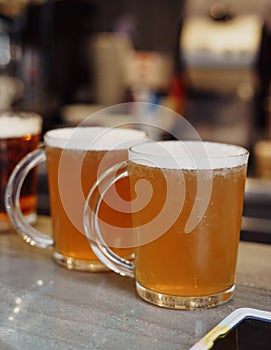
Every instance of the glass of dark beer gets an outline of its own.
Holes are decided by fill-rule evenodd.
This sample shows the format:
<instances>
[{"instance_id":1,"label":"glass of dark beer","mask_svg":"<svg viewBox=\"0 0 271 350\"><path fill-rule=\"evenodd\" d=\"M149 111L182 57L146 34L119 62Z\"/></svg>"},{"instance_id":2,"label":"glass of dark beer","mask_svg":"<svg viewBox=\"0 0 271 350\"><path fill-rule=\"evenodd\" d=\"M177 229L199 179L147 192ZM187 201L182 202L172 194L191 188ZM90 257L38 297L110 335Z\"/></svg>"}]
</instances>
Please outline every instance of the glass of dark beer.
<instances>
[{"instance_id":1,"label":"glass of dark beer","mask_svg":"<svg viewBox=\"0 0 271 350\"><path fill-rule=\"evenodd\" d=\"M7 183L11 173L15 167L25 155L34 150L39 144L42 125L42 119L40 115L31 112L17 112L12 111L8 112L0 113L0 231L8 230L11 227L8 216L5 209L5 192ZM23 185L20 198L20 202L23 214L30 223L35 222L37 216L36 212L37 194L37 170L33 170L27 177Z\"/></svg>"}]
</instances>

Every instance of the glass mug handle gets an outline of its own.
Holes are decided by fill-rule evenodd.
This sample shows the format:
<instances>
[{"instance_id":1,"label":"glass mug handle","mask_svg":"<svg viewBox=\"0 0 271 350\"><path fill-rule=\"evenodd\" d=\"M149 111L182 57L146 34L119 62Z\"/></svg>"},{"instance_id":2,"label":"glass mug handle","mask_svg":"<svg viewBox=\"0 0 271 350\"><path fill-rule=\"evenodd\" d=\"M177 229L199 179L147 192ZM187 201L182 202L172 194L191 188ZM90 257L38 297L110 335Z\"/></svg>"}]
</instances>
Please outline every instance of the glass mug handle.
<instances>
[{"instance_id":1,"label":"glass mug handle","mask_svg":"<svg viewBox=\"0 0 271 350\"><path fill-rule=\"evenodd\" d=\"M31 152L20 161L14 169L9 179L6 189L5 200L6 210L8 214L12 224L18 233L22 236L25 241L31 245L34 245L40 248L47 248L53 246L54 242L53 238L48 235L44 234L36 229L27 222L24 217L20 205L20 195L21 189L25 179L30 171L38 165L46 160L46 156L44 146L40 146L39 148L32 152Z\"/></svg>"},{"instance_id":2,"label":"glass mug handle","mask_svg":"<svg viewBox=\"0 0 271 350\"><path fill-rule=\"evenodd\" d=\"M93 251L103 264L115 272L123 276L134 277L134 263L131 261L121 257L114 252L110 248L103 239L100 228L98 215L101 203L106 193L112 185L114 185L119 180L128 176L127 161L123 161L113 166L104 172L95 182L88 195L85 202L83 219L84 221L84 229L88 240ZM89 206L90 204L94 210L91 210Z\"/></svg>"}]
</instances>

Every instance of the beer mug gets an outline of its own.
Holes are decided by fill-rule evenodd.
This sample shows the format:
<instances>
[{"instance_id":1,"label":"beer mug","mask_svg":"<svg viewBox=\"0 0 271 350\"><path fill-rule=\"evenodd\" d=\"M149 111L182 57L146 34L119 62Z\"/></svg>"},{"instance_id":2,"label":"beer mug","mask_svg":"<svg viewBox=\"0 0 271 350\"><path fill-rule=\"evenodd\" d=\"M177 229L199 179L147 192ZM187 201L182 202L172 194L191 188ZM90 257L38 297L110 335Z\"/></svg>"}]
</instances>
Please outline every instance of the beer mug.
<instances>
[{"instance_id":1,"label":"beer mug","mask_svg":"<svg viewBox=\"0 0 271 350\"><path fill-rule=\"evenodd\" d=\"M0 114L0 197L0 231L8 230L11 226L8 216L5 209L5 192L9 176L17 164L26 154L35 149L36 149L40 141L40 137L42 126L42 118L38 114L27 112L16 112L11 111ZM37 200L37 174L36 170L29 174L21 191L20 202L22 213L27 221L33 223L36 221L37 216L36 212Z\"/></svg>"},{"instance_id":2,"label":"beer mug","mask_svg":"<svg viewBox=\"0 0 271 350\"><path fill-rule=\"evenodd\" d=\"M129 148L128 160L117 165L108 170L99 178L87 197L84 212L84 228L93 250L104 264L119 274L134 277L137 292L144 300L159 306L177 309L191 309L213 307L231 299L235 288L235 273L238 249L248 157L248 151L241 147L227 144L195 141L165 141L155 142L149 141ZM98 214L101 202L110 188L120 179L129 177L131 200L127 208L132 211L133 224L130 230L116 227L111 227L111 235L103 237L103 227L107 225ZM123 241L125 245L135 246L135 259L131 260L120 257L110 248L118 241Z\"/></svg>"},{"instance_id":3,"label":"beer mug","mask_svg":"<svg viewBox=\"0 0 271 350\"><path fill-rule=\"evenodd\" d=\"M44 146L30 154L17 166L11 176L7 187L6 198L6 207L13 225L28 243L43 248L54 247L53 257L58 264L70 269L89 271L100 271L107 270L92 251L84 234L83 221L83 211L85 198L100 172L105 170L116 163L127 159L128 147L146 138L145 131L124 128L90 127L78 127L76 128L65 128L50 130L44 136ZM50 203L53 231L53 237L43 234L27 223L22 216L20 205L16 200L25 177L30 170L46 160L47 165ZM125 178L119 187L120 194L127 200L129 199L129 185ZM112 215L112 210L104 205L100 215L110 223ZM130 225L131 214L121 214L116 218L125 225ZM133 252L122 250L118 252L128 256Z\"/></svg>"}]
</instances>

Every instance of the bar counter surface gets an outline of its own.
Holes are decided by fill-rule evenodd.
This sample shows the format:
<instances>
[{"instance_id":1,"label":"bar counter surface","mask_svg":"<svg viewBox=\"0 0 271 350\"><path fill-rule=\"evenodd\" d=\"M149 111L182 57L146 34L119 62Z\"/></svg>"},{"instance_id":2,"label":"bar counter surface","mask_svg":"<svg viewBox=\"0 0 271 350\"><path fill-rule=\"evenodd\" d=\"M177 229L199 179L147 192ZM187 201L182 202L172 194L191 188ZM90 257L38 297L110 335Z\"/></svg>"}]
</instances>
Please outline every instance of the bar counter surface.
<instances>
[{"instance_id":1,"label":"bar counter surface","mask_svg":"<svg viewBox=\"0 0 271 350\"><path fill-rule=\"evenodd\" d=\"M271 311L271 245L246 242L240 242L235 294L231 301L215 308L187 311L165 309L154 306L140 299L136 294L133 279L120 276L112 272L98 273L88 273L69 271L55 264L52 259L50 250L43 250L27 245L20 236L13 232L0 234L0 285L1 291L0 314L0 350L24 350L74 349L78 350L89 349L140 349L173 350L188 349L213 327L236 308L248 307ZM40 216L36 225L50 232L50 218Z\"/></svg>"}]
</instances>

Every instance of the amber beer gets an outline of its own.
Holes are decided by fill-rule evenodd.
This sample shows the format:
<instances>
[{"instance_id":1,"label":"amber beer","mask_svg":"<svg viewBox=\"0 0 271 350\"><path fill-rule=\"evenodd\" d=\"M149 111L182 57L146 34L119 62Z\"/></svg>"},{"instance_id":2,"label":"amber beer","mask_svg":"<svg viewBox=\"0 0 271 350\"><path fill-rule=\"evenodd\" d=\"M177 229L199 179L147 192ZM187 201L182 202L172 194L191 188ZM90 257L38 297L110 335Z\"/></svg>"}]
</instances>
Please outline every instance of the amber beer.
<instances>
[{"instance_id":1,"label":"amber beer","mask_svg":"<svg viewBox=\"0 0 271 350\"><path fill-rule=\"evenodd\" d=\"M212 172L213 187L209 205L199 225L191 233L183 233L187 218L196 199L197 185L197 176L205 176L206 171L184 171L185 182L189 187L189 191L187 191L184 205L177 220L168 231L151 243L138 247L136 253L136 271L137 281L146 288L168 294L188 296L192 295L196 296L207 295L230 288L234 282L237 249L239 240L240 224L242 210L246 165L227 169L217 169ZM130 163L130 176L132 188L140 178L148 178L152 185L155 193L149 206L144 210L144 214L140 212L134 214L134 226L137 227L142 225L153 218L153 214L162 210L163 202L167 194L163 189L163 175L159 169ZM167 178L178 186L178 170L162 170L169 173ZM171 205L176 205L172 200Z\"/></svg>"},{"instance_id":2,"label":"amber beer","mask_svg":"<svg viewBox=\"0 0 271 350\"><path fill-rule=\"evenodd\" d=\"M40 116L30 113L5 113L5 114L0 115L0 192L0 229L6 229L9 225L8 217L6 213L4 196L8 180L10 175L17 164L25 155L37 148L40 140L41 127L42 121ZM37 171L33 170L27 177L21 190L20 203L22 212L29 222L34 222L36 218L37 190Z\"/></svg>"},{"instance_id":3,"label":"amber beer","mask_svg":"<svg viewBox=\"0 0 271 350\"><path fill-rule=\"evenodd\" d=\"M72 129L62 129L49 132L45 138L51 210L53 223L54 241L54 258L60 264L72 269L97 271L105 269L91 249L83 228L83 211L85 198L100 172L121 161L128 159L128 146L145 137L145 132L129 129L94 128L78 128L74 135ZM99 215L102 220L113 226L131 227L132 219L130 213L121 213L114 209L114 203L108 204L103 202L100 209ZM130 200L128 181L126 177L117 184L116 189L120 197L127 201ZM132 250L119 248L118 253L126 256L131 254Z\"/></svg>"},{"instance_id":4,"label":"amber beer","mask_svg":"<svg viewBox=\"0 0 271 350\"><path fill-rule=\"evenodd\" d=\"M247 164L247 160L245 156L240 161L233 156L240 149L229 146L223 146L207 142L207 150L214 158L214 162L209 164L209 169L201 164L198 169L186 168L186 158L180 159L177 166L167 167L166 160L161 166L158 155L157 168L154 164L147 165L145 155L142 164L138 161L129 161L129 173L131 192L142 178L150 183L153 191L151 200L142 210L133 212L133 225L138 236L138 246L136 250L135 275L138 293L145 299L170 306L166 296L174 296L172 303L173 307L192 308L197 304L212 306L228 299L233 293L238 246L240 231ZM145 244L141 242L141 227L155 219L163 209L166 199L169 194L167 190L167 182L171 183L173 189L182 186L184 195L183 201L173 196L167 203L169 212L175 210L178 205L178 201L182 203L177 218L165 232L157 234L157 238ZM195 227L190 232L186 232L186 224L196 201L201 202L202 198L198 197L199 178L201 179L200 186L210 188L209 198L205 211ZM156 295L164 295L164 300L152 297ZM218 299L210 297L206 304L207 296L217 296L221 295ZM148 231L144 231L143 242L148 235Z\"/></svg>"}]
</instances>

